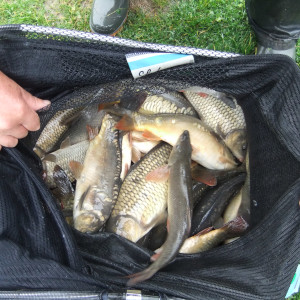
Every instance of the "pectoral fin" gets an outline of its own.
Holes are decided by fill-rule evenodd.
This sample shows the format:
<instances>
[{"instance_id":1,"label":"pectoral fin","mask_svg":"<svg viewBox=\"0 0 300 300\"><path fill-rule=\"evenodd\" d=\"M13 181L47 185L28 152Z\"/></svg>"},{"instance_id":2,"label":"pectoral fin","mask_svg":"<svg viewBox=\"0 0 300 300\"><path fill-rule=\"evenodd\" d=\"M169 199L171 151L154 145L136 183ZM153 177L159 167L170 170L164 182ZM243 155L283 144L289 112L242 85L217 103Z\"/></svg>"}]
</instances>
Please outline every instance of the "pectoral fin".
<instances>
[{"instance_id":1,"label":"pectoral fin","mask_svg":"<svg viewBox=\"0 0 300 300\"><path fill-rule=\"evenodd\" d=\"M147 174L145 178L147 181L158 182L164 182L168 180L170 172L168 165L165 165L160 167L156 169L155 169Z\"/></svg>"}]
</instances>

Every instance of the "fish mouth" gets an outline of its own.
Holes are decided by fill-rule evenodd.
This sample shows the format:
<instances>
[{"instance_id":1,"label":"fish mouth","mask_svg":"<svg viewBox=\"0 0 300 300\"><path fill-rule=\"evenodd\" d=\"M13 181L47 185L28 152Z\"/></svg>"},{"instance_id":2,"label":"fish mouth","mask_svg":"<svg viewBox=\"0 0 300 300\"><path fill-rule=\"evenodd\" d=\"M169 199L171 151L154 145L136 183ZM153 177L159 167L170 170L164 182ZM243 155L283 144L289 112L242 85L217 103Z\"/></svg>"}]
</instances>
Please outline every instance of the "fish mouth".
<instances>
[{"instance_id":1,"label":"fish mouth","mask_svg":"<svg viewBox=\"0 0 300 300\"><path fill-rule=\"evenodd\" d=\"M85 233L94 233L100 230L100 229L103 224L98 215L91 211L89 212L84 212L77 216L74 221L74 227L78 230Z\"/></svg>"},{"instance_id":2,"label":"fish mouth","mask_svg":"<svg viewBox=\"0 0 300 300\"><path fill-rule=\"evenodd\" d=\"M33 147L33 151L34 151L36 155L40 157L40 159L43 159L45 156L45 151L37 145L35 145L34 149Z\"/></svg>"}]
</instances>

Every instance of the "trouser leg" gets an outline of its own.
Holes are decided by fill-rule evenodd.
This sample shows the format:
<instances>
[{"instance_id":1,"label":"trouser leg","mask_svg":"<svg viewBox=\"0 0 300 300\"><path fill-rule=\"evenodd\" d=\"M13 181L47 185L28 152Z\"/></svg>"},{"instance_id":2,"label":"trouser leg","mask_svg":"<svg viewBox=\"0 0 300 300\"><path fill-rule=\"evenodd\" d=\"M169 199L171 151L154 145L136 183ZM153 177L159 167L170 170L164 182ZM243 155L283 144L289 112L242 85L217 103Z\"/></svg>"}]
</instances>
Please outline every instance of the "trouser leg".
<instances>
[{"instance_id":1,"label":"trouser leg","mask_svg":"<svg viewBox=\"0 0 300 300\"><path fill-rule=\"evenodd\" d=\"M300 36L300 0L246 0L246 8L250 25L251 25L256 35L258 42L258 54L263 53L282 53L291 56L295 56L295 47L297 40Z\"/></svg>"}]
</instances>

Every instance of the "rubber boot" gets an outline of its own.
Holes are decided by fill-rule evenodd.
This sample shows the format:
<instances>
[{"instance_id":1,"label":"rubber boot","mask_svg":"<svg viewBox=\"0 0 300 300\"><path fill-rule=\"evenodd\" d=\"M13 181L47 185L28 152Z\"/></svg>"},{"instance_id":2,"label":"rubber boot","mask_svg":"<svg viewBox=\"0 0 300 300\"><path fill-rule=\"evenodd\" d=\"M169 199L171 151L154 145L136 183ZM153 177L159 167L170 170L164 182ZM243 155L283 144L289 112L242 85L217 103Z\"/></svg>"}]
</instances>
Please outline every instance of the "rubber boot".
<instances>
[{"instance_id":1,"label":"rubber boot","mask_svg":"<svg viewBox=\"0 0 300 300\"><path fill-rule=\"evenodd\" d=\"M129 0L94 0L91 13L90 20L90 27L93 32L101 34L110 35L115 35L122 29L123 25L127 18L129 7Z\"/></svg>"},{"instance_id":2,"label":"rubber boot","mask_svg":"<svg viewBox=\"0 0 300 300\"><path fill-rule=\"evenodd\" d=\"M253 29L257 38L258 43L257 50L257 54L284 54L289 56L295 60L296 54L296 43L300 36L300 0L246 0L246 7L249 23Z\"/></svg>"}]
</instances>

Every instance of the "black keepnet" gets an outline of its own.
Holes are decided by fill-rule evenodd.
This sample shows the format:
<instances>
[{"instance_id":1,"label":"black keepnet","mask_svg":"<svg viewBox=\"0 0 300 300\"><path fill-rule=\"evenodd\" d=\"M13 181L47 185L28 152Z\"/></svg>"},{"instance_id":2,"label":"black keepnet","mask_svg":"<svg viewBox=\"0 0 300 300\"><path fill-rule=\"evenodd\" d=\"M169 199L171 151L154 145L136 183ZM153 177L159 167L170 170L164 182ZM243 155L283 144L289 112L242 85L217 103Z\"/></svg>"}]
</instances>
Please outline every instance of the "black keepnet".
<instances>
[{"instance_id":1,"label":"black keepnet","mask_svg":"<svg viewBox=\"0 0 300 300\"><path fill-rule=\"evenodd\" d=\"M233 243L194 255L178 255L176 259L150 279L140 284L136 288L155 291L188 299L283 299L286 293L300 259L299 245L300 239L300 74L298 66L286 56L243 56L231 58L211 58L196 56L196 63L164 70L136 80L132 79L124 54L128 53L151 51L147 49L90 40L62 36L23 32L16 26L0 28L0 70L15 80L22 86L35 95L52 101L52 107L48 112L40 113L42 128L58 109L94 102L106 102L122 93L125 100L138 101L136 95L144 90L162 92L166 89L172 90L194 85L201 85L232 94L237 98L245 113L250 151L251 195L251 211L252 217L251 230L244 236ZM40 161L31 150L40 132L31 134L14 149L2 149L0 156L0 291L15 290L110 291L125 288L127 280L124 276L140 271L149 264L151 252L113 234L105 233L90 235L77 232L67 225L52 195L42 180Z\"/></svg>"}]
</instances>

